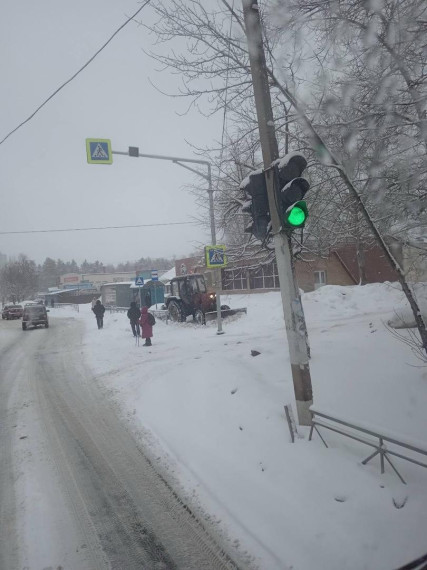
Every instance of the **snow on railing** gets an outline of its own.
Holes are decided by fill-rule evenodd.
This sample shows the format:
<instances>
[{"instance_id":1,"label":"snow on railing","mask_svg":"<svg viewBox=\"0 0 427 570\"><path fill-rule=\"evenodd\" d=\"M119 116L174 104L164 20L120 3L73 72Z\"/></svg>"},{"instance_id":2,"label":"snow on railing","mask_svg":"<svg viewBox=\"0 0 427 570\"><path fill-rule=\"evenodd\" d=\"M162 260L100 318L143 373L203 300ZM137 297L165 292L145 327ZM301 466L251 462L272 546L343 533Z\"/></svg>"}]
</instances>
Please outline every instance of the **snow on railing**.
<instances>
[{"instance_id":1,"label":"snow on railing","mask_svg":"<svg viewBox=\"0 0 427 570\"><path fill-rule=\"evenodd\" d=\"M46 309L53 308L59 308L70 307L79 312L79 306L78 304L68 303L55 303L53 307L45 306L48 308Z\"/></svg>"}]
</instances>

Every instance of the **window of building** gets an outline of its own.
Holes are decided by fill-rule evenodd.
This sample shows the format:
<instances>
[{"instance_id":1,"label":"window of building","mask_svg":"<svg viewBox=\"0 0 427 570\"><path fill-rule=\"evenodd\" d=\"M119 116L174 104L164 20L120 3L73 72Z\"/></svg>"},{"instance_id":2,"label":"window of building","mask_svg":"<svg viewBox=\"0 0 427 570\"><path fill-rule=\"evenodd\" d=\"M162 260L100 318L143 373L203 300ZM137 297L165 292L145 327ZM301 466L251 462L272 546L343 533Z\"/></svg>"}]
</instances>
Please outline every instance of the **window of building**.
<instances>
[{"instance_id":1,"label":"window of building","mask_svg":"<svg viewBox=\"0 0 427 570\"><path fill-rule=\"evenodd\" d=\"M250 289L263 289L264 287L264 279L263 270L262 266L257 268L253 269L250 270Z\"/></svg>"},{"instance_id":2,"label":"window of building","mask_svg":"<svg viewBox=\"0 0 427 570\"><path fill-rule=\"evenodd\" d=\"M259 267L231 269L224 269L222 272L223 290L244 290L248 288L248 280L249 282L249 289L279 289L279 283L277 267L276 263L265 264L257 266Z\"/></svg>"},{"instance_id":3,"label":"window of building","mask_svg":"<svg viewBox=\"0 0 427 570\"><path fill-rule=\"evenodd\" d=\"M271 263L267 265L260 265L259 267L249 270L250 280L250 289L270 289L279 288L279 282L277 269L277 265L275 263Z\"/></svg>"},{"instance_id":4,"label":"window of building","mask_svg":"<svg viewBox=\"0 0 427 570\"><path fill-rule=\"evenodd\" d=\"M246 269L241 269L237 269L223 270L222 274L223 280L223 290L243 290L247 289L247 276Z\"/></svg>"},{"instance_id":5,"label":"window of building","mask_svg":"<svg viewBox=\"0 0 427 570\"><path fill-rule=\"evenodd\" d=\"M314 271L314 285L315 289L317 289L325 285L326 285L326 271L322 270L317 270L319 271Z\"/></svg>"}]
</instances>

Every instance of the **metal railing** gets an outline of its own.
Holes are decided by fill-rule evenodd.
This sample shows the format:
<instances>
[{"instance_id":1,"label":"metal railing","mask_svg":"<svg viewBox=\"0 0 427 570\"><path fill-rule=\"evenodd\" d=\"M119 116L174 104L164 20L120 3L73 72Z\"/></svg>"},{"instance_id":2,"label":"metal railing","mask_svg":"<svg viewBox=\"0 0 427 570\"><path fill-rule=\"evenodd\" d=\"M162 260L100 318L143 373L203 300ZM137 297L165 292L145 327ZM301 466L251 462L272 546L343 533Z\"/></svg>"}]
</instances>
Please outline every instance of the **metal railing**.
<instances>
[{"instance_id":1,"label":"metal railing","mask_svg":"<svg viewBox=\"0 0 427 570\"><path fill-rule=\"evenodd\" d=\"M151 313L157 318L161 320L167 320L168 316L168 311L166 310L158 309L154 309L150 308L149 311ZM107 306L106 307L106 311L110 311L108 312L113 313L121 312L121 313L129 311L129 307Z\"/></svg>"},{"instance_id":2,"label":"metal railing","mask_svg":"<svg viewBox=\"0 0 427 570\"><path fill-rule=\"evenodd\" d=\"M106 309L108 311L111 313L123 312L127 312L129 309L129 307L108 306L107 306Z\"/></svg>"},{"instance_id":3,"label":"metal railing","mask_svg":"<svg viewBox=\"0 0 427 570\"><path fill-rule=\"evenodd\" d=\"M47 309L52 308L59 308L70 307L79 312L79 306L78 304L68 303L55 303L53 307L46 306Z\"/></svg>"},{"instance_id":4,"label":"metal railing","mask_svg":"<svg viewBox=\"0 0 427 570\"><path fill-rule=\"evenodd\" d=\"M387 442L395 446L407 449L417 454L427 456L427 450L391 436L382 434L375 430L357 425L311 408L312 419L309 437L309 442L312 438L313 432L315 430L326 447L328 446L317 427L325 428L360 442L366 445L373 447L375 451L361 463L365 465L372 459L378 455L380 456L381 474L385 473L385 460L389 463L393 470L402 482L402 483L407 484L389 457L391 456L397 457L418 465L427 468L427 464L389 448L384 444ZM360 432L379 440L377 441L359 436L356 432ZM354 431L344 430L342 425Z\"/></svg>"}]
</instances>

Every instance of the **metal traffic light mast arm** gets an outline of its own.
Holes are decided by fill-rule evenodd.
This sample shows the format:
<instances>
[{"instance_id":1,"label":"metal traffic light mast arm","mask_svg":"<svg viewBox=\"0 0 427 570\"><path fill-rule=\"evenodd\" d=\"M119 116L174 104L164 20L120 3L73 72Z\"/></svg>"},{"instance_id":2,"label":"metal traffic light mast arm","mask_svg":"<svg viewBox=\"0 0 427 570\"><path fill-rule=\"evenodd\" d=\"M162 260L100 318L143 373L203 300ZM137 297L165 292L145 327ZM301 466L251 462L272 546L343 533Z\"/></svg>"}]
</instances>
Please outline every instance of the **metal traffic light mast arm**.
<instances>
[{"instance_id":1,"label":"metal traffic light mast arm","mask_svg":"<svg viewBox=\"0 0 427 570\"><path fill-rule=\"evenodd\" d=\"M129 147L128 152L112 150L112 154L153 159L170 161L194 173L208 181L209 206L211 235L212 245L216 245L216 233L214 211L212 176L211 162L204 160L171 156L139 153L139 149L136 147ZM216 295L217 311L217 334L223 334L222 326L221 307L221 301L219 292L220 286L220 270L216 269L217 287ZM190 167L182 163L198 164L207 166L207 174L204 173Z\"/></svg>"},{"instance_id":2,"label":"metal traffic light mast arm","mask_svg":"<svg viewBox=\"0 0 427 570\"><path fill-rule=\"evenodd\" d=\"M211 163L205 160L193 159L171 156L139 153L137 147L129 147L129 152L119 151L112 151L112 154L153 159L170 161L182 167L187 169L208 181L209 206L210 216L210 222L212 245L216 245L216 233L214 212L212 180L211 169ZM189 163L205 165L208 171L207 175L182 163ZM131 149L136 150L135 154L131 154Z\"/></svg>"}]
</instances>

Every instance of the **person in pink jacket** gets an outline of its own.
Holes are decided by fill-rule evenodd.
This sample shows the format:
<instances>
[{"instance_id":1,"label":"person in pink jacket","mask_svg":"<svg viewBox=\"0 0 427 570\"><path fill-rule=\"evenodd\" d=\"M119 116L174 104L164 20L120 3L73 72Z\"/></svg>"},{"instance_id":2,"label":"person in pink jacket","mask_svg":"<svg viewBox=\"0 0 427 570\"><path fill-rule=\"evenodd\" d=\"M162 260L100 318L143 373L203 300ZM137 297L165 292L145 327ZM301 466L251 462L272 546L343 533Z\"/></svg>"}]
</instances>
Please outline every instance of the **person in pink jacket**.
<instances>
[{"instance_id":1,"label":"person in pink jacket","mask_svg":"<svg viewBox=\"0 0 427 570\"><path fill-rule=\"evenodd\" d=\"M145 339L145 342L143 346L152 346L151 338L153 337L153 330L152 326L154 318L148 311L148 307L142 307L141 312L141 317L139 321L141 328L141 337Z\"/></svg>"}]
</instances>

